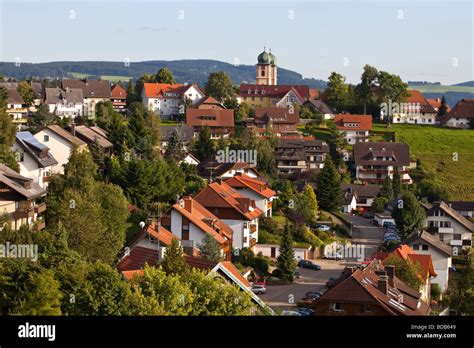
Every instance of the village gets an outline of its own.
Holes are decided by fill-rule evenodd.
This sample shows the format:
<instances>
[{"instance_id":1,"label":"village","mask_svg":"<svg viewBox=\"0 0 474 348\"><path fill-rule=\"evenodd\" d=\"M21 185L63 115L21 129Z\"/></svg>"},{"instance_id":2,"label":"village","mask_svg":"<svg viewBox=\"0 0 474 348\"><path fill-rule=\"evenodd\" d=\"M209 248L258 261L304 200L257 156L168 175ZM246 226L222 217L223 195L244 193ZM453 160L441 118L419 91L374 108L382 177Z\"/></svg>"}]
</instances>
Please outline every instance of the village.
<instances>
[{"instance_id":1,"label":"village","mask_svg":"<svg viewBox=\"0 0 474 348\"><path fill-rule=\"evenodd\" d=\"M90 263L99 260L119 276L118 282L144 284L163 270L185 281L195 269L216 282L222 282L249 302L237 310L227 309L217 315L351 316L472 315L472 299L461 298L467 290L462 277L471 277L474 200L450 199L450 193L436 181L398 132L404 129L474 132L474 99L462 99L450 108L443 99L430 99L400 82L405 90L397 100L384 99L380 114L347 112L342 102L337 75L325 91L303 85L279 85L277 56L266 48L256 58L255 83L235 86L224 72L212 72L205 87L194 83L177 83L171 71L164 69L135 81L111 82L105 79L64 78L60 80L4 79L0 82L2 105L0 148L0 231L2 243L40 244L40 257L60 241L60 231L66 231L67 251L73 250ZM187 298L161 309L171 315L187 315ZM76 313L58 297L52 310L36 314ZM25 312L12 301L1 308L3 313ZM376 84L369 84L366 94L377 96ZM66 289L56 278L58 289Z\"/></svg>"}]
</instances>

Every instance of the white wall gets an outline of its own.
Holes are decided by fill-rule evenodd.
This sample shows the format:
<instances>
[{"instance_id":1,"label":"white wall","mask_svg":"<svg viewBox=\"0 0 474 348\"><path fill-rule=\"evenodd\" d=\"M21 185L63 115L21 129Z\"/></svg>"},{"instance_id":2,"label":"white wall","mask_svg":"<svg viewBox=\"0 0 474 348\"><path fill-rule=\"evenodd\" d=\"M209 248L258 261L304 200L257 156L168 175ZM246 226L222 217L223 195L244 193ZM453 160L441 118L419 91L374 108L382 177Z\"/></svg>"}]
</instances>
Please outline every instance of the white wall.
<instances>
[{"instance_id":1,"label":"white wall","mask_svg":"<svg viewBox=\"0 0 474 348\"><path fill-rule=\"evenodd\" d=\"M254 253L257 254L261 252L263 256L271 257L271 251L272 247L275 248L275 257L276 259L279 255L279 245L273 244L256 244L254 248ZM305 256L305 252L307 252L310 250L303 248L294 248L295 258L298 261L302 259L306 259Z\"/></svg>"},{"instance_id":2,"label":"white wall","mask_svg":"<svg viewBox=\"0 0 474 348\"><path fill-rule=\"evenodd\" d=\"M448 285L449 275L449 269L452 264L452 258L447 256L443 253L439 252L437 249L426 243L420 241L416 241L416 242L409 244L412 249L414 244L420 244L419 249L414 249L415 253L425 255L431 255L434 268L437 275L435 278L432 278L431 283L434 284L438 284L441 288L443 292L447 289ZM422 250L421 244L428 246L428 250Z\"/></svg>"},{"instance_id":3,"label":"white wall","mask_svg":"<svg viewBox=\"0 0 474 348\"><path fill-rule=\"evenodd\" d=\"M58 164L52 167L52 172L62 174L64 173L64 165L66 165L70 156L72 148L72 145L67 141L53 132L46 128L33 135L41 143L49 147L51 155L57 160ZM49 135L49 141L44 141L44 135Z\"/></svg>"}]
</instances>

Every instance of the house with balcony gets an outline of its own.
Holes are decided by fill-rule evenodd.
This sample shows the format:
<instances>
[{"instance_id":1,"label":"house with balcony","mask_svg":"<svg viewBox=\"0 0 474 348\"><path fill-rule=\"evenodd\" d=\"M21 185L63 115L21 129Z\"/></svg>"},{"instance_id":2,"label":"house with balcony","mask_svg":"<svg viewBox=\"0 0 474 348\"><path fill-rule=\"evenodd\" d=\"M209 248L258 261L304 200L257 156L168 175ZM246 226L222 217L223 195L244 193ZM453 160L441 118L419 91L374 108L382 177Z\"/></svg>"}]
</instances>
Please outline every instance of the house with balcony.
<instances>
[{"instance_id":1,"label":"house with balcony","mask_svg":"<svg viewBox=\"0 0 474 348\"><path fill-rule=\"evenodd\" d=\"M299 111L294 108L284 108L272 107L264 108L260 107L255 109L255 114L254 118L244 119L245 127L254 129L258 134L263 135L270 133L276 136L286 136L299 135L300 133L296 128L299 123L300 116L299 115Z\"/></svg>"},{"instance_id":2,"label":"house with balcony","mask_svg":"<svg viewBox=\"0 0 474 348\"><path fill-rule=\"evenodd\" d=\"M211 236L219 245L221 252L222 259L230 260L232 253L233 230L222 220L208 210L195 199L188 197L183 197L175 204L168 211L161 219L161 224L174 235L178 237L182 242L183 246L191 248L195 248L202 243L207 234Z\"/></svg>"},{"instance_id":3,"label":"house with balcony","mask_svg":"<svg viewBox=\"0 0 474 348\"><path fill-rule=\"evenodd\" d=\"M443 292L447 290L449 281L450 269L452 265L452 247L440 241L437 237L426 230L422 230L413 234L404 241L404 243L411 247L418 255L430 255L432 260L436 276L430 280L432 284L438 284Z\"/></svg>"},{"instance_id":4,"label":"house with balcony","mask_svg":"<svg viewBox=\"0 0 474 348\"><path fill-rule=\"evenodd\" d=\"M74 136L69 132L57 125L48 125L33 135L38 141L48 147L50 152L58 163L52 167L52 172L55 173L63 174L65 165L68 163L70 155L75 147L80 151L88 150L87 144L80 139Z\"/></svg>"},{"instance_id":5,"label":"house with balcony","mask_svg":"<svg viewBox=\"0 0 474 348\"><path fill-rule=\"evenodd\" d=\"M143 105L149 110L154 112L159 115L163 119L170 119L176 117L185 113L185 99L189 100L193 105L205 97L204 92L195 84L185 85L187 84L174 84L152 83L144 83L141 95Z\"/></svg>"},{"instance_id":6,"label":"house with balcony","mask_svg":"<svg viewBox=\"0 0 474 348\"><path fill-rule=\"evenodd\" d=\"M12 121L20 130L25 128L28 123L28 108L22 97L19 93L16 88L6 88L7 94L7 98L6 113L12 117Z\"/></svg>"},{"instance_id":7,"label":"house with balcony","mask_svg":"<svg viewBox=\"0 0 474 348\"><path fill-rule=\"evenodd\" d=\"M49 112L61 118L73 118L83 115L84 100L83 93L82 89L78 88L68 88L64 89L58 88L45 88L45 99L44 103L48 106Z\"/></svg>"},{"instance_id":8,"label":"house with balcony","mask_svg":"<svg viewBox=\"0 0 474 348\"><path fill-rule=\"evenodd\" d=\"M302 105L310 96L310 87L303 85L280 85L250 84L241 84L237 98L240 103L245 103L255 108L262 107L268 108L269 107L276 107L287 108L296 104Z\"/></svg>"},{"instance_id":9,"label":"house with balcony","mask_svg":"<svg viewBox=\"0 0 474 348\"><path fill-rule=\"evenodd\" d=\"M230 178L226 180L225 179L225 183L232 187L236 191L246 197L251 199L255 201L257 207L263 212L265 217L272 217L272 203L275 198L277 198L277 195L275 191L271 189L266 181L259 179L253 178L245 174L239 173Z\"/></svg>"},{"instance_id":10,"label":"house with balcony","mask_svg":"<svg viewBox=\"0 0 474 348\"><path fill-rule=\"evenodd\" d=\"M334 118L334 123L336 128L340 133L344 134L346 142L352 145L358 142L369 142L369 133L372 128L372 116L370 115L337 114Z\"/></svg>"},{"instance_id":11,"label":"house with balcony","mask_svg":"<svg viewBox=\"0 0 474 348\"><path fill-rule=\"evenodd\" d=\"M194 198L198 202L233 230L233 239L232 246L237 249L248 248L253 249L258 240L258 218L262 216L263 212L256 205L255 200L246 197L224 182L212 182L199 192Z\"/></svg>"},{"instance_id":12,"label":"house with balcony","mask_svg":"<svg viewBox=\"0 0 474 348\"><path fill-rule=\"evenodd\" d=\"M15 142L13 145L13 150L16 160L19 165L21 175L33 179L41 188L46 188L49 182L50 177L58 163L51 153L49 147L38 141L30 132L25 131L23 132L17 132Z\"/></svg>"},{"instance_id":13,"label":"house with balcony","mask_svg":"<svg viewBox=\"0 0 474 348\"><path fill-rule=\"evenodd\" d=\"M453 255L460 254L462 250L467 250L471 248L472 242L472 234L474 231L474 224L453 209L445 202L441 201L440 203L430 204L422 204L426 212L425 226L429 232L435 236L442 242L452 247Z\"/></svg>"},{"instance_id":14,"label":"house with balcony","mask_svg":"<svg viewBox=\"0 0 474 348\"><path fill-rule=\"evenodd\" d=\"M126 91L120 83L118 83L111 88L111 100L113 107L113 109L119 112L124 112L126 111L126 107L127 93Z\"/></svg>"},{"instance_id":15,"label":"house with balcony","mask_svg":"<svg viewBox=\"0 0 474 348\"><path fill-rule=\"evenodd\" d=\"M411 184L412 180L409 174L410 157L409 146L403 143L385 142L356 142L353 148L356 171L356 179L363 183L378 184L382 182L388 177L392 179L394 174L398 172L403 183Z\"/></svg>"},{"instance_id":16,"label":"house with balcony","mask_svg":"<svg viewBox=\"0 0 474 348\"><path fill-rule=\"evenodd\" d=\"M194 130L194 136L198 135L202 128L208 127L211 135L211 139L229 138L234 132L234 109L204 109L186 108L186 126L192 126Z\"/></svg>"},{"instance_id":17,"label":"house with balcony","mask_svg":"<svg viewBox=\"0 0 474 348\"><path fill-rule=\"evenodd\" d=\"M285 138L281 139L275 149L275 156L278 176L296 178L304 172L312 170L319 170L323 168L326 157L329 152L329 147L327 143L321 140L317 140L312 137L306 137L302 138Z\"/></svg>"},{"instance_id":18,"label":"house with balcony","mask_svg":"<svg viewBox=\"0 0 474 348\"><path fill-rule=\"evenodd\" d=\"M0 215L5 216L7 222L13 230L17 230L23 225L29 226L31 230L38 231L45 228L45 222L43 214L46 210L46 205L43 201L44 196L46 196L46 190L40 186L32 179L21 175L7 166L0 163ZM4 227L1 225L0 230Z\"/></svg>"},{"instance_id":19,"label":"house with balcony","mask_svg":"<svg viewBox=\"0 0 474 348\"><path fill-rule=\"evenodd\" d=\"M429 305L423 300L420 292L409 287L396 276L395 266L385 266L380 260L374 259L365 267L347 267L334 286L325 292L316 303L312 306L317 315L328 316L424 316L429 314L430 310Z\"/></svg>"},{"instance_id":20,"label":"house with balcony","mask_svg":"<svg viewBox=\"0 0 474 348\"><path fill-rule=\"evenodd\" d=\"M450 207L460 214L468 219L472 219L474 216L474 201L450 201L448 202L447 203L449 207Z\"/></svg>"}]
</instances>

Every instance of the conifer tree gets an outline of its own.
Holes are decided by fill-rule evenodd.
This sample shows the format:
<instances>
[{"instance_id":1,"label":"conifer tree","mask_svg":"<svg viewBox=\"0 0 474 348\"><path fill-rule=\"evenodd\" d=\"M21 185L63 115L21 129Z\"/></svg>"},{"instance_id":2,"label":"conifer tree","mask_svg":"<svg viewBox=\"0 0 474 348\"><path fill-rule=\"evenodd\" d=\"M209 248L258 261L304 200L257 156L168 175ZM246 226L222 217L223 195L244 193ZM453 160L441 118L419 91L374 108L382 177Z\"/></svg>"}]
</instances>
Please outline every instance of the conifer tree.
<instances>
[{"instance_id":1,"label":"conifer tree","mask_svg":"<svg viewBox=\"0 0 474 348\"><path fill-rule=\"evenodd\" d=\"M280 272L281 278L291 282L293 282L294 278L294 273L296 268L295 261L295 256L293 246L292 234L289 223L287 222L284 229L279 250L279 255L277 259L277 268Z\"/></svg>"},{"instance_id":2,"label":"conifer tree","mask_svg":"<svg viewBox=\"0 0 474 348\"><path fill-rule=\"evenodd\" d=\"M320 208L324 210L331 211L339 211L340 207L342 203L342 197L340 183L340 176L333 162L329 156L327 156L324 167L318 175L316 179L317 191Z\"/></svg>"}]
</instances>

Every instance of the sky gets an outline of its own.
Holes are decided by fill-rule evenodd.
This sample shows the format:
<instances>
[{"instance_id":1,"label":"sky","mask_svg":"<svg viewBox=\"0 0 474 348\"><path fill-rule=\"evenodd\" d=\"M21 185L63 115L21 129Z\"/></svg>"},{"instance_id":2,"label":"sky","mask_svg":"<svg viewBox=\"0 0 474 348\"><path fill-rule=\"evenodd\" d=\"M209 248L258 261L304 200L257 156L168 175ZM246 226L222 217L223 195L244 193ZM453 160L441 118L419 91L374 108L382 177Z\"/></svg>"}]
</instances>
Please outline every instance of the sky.
<instances>
[{"instance_id":1,"label":"sky","mask_svg":"<svg viewBox=\"0 0 474 348\"><path fill-rule=\"evenodd\" d=\"M369 64L386 71L400 75L404 81L439 81L445 85L474 80L474 0L403 0L398 1L352 0L339 1L321 0L299 1L269 0L220 1L106 0L93 1L37 0L0 0L0 61L42 62L91 60L118 61L170 60L189 59L211 59L240 64L256 64L256 57L265 47L278 57L278 66L299 72L304 76L326 80L332 71L342 73L350 83L357 83L364 65Z\"/></svg>"}]
</instances>

